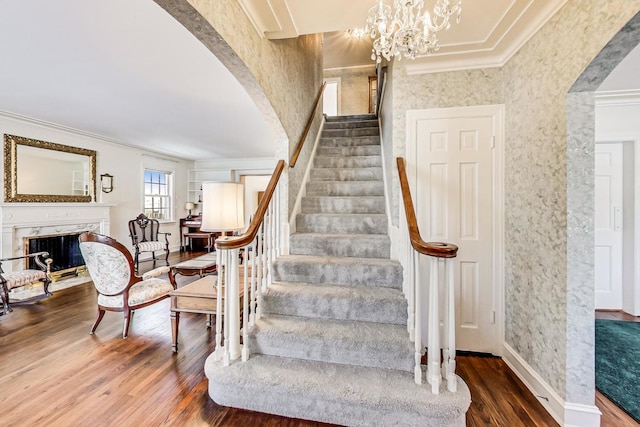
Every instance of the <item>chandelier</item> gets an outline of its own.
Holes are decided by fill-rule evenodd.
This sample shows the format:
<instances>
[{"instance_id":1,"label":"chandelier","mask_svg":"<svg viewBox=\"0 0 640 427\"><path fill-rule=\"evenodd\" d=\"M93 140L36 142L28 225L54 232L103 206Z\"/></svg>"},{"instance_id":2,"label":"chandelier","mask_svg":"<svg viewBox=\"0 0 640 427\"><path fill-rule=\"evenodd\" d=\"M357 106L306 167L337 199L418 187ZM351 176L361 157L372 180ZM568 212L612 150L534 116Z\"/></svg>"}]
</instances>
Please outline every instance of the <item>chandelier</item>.
<instances>
[{"instance_id":1,"label":"chandelier","mask_svg":"<svg viewBox=\"0 0 640 427\"><path fill-rule=\"evenodd\" d=\"M399 60L403 57L413 59L420 54L429 54L439 49L439 44L437 32L450 27L449 19L451 15L457 14L456 22L459 23L460 19L462 0L438 0L434 6L432 15L427 11L423 12L424 0L394 0L392 7L383 3L383 0L378 0L378 4L369 10L365 30L374 39L371 58L380 64L382 57L388 60L395 56Z\"/></svg>"}]
</instances>

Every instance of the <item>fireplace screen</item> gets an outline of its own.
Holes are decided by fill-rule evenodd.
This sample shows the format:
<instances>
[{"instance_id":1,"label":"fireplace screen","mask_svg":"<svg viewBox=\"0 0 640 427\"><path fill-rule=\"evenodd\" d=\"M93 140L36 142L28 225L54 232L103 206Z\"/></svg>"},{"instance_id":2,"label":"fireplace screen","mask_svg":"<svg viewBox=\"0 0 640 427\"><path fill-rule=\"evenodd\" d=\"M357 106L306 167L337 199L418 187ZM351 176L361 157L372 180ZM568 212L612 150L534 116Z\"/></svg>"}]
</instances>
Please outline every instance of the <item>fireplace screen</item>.
<instances>
[{"instance_id":1,"label":"fireplace screen","mask_svg":"<svg viewBox=\"0 0 640 427\"><path fill-rule=\"evenodd\" d=\"M80 251L78 237L81 233L67 234L48 236L33 236L25 238L25 247L28 253L43 251L48 252L52 260L51 269L52 272L60 272L72 270L75 272L76 267L84 266L84 261ZM32 258L30 258L28 268L37 268Z\"/></svg>"}]
</instances>

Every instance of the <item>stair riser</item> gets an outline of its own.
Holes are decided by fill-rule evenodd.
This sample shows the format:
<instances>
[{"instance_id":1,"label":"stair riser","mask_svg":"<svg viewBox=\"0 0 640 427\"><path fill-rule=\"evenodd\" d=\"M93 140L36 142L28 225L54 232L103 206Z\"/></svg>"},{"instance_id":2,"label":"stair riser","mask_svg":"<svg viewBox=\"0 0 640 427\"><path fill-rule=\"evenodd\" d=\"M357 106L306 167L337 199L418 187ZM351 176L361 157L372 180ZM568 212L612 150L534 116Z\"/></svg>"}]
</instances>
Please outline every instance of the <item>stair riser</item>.
<instances>
[{"instance_id":1,"label":"stair riser","mask_svg":"<svg viewBox=\"0 0 640 427\"><path fill-rule=\"evenodd\" d=\"M382 181L382 167L370 167L372 168L348 169L326 168L312 168L310 176L310 181L314 182L315 181Z\"/></svg>"},{"instance_id":2,"label":"stair riser","mask_svg":"<svg viewBox=\"0 0 640 427\"><path fill-rule=\"evenodd\" d=\"M313 295L275 292L271 288L268 293L263 296L263 313L290 316L295 316L320 319L345 320L384 323L400 325L407 325L407 307L406 300L400 298L388 300L371 299L354 297L347 299L336 296L324 295L321 299Z\"/></svg>"},{"instance_id":3,"label":"stair riser","mask_svg":"<svg viewBox=\"0 0 640 427\"><path fill-rule=\"evenodd\" d=\"M326 137L324 136L320 138L319 144L319 148L336 147L350 147L371 146L369 145L380 146L380 140L379 136L364 136L355 138L347 137Z\"/></svg>"},{"instance_id":4,"label":"stair riser","mask_svg":"<svg viewBox=\"0 0 640 427\"><path fill-rule=\"evenodd\" d=\"M363 182L308 182L306 188L306 195L310 196L384 196L384 191L383 182L379 181L365 181Z\"/></svg>"},{"instance_id":5,"label":"stair riser","mask_svg":"<svg viewBox=\"0 0 640 427\"><path fill-rule=\"evenodd\" d=\"M329 123L338 123L353 122L357 122L373 120L377 120L377 117L373 114L361 114L357 115L337 116L328 116L326 122Z\"/></svg>"},{"instance_id":6,"label":"stair riser","mask_svg":"<svg viewBox=\"0 0 640 427\"><path fill-rule=\"evenodd\" d=\"M330 217L326 216L308 215L301 214L296 217L296 229L298 232L315 233L335 233L368 234L387 234L388 229L387 224L387 219L385 215L357 215L334 216Z\"/></svg>"},{"instance_id":7,"label":"stair riser","mask_svg":"<svg viewBox=\"0 0 640 427\"><path fill-rule=\"evenodd\" d=\"M386 287L390 288L401 289L402 285L402 270L399 265L343 264L332 263L328 260L324 264L308 262L292 262L280 260L276 260L273 267L273 281L282 282L328 284L350 286Z\"/></svg>"},{"instance_id":8,"label":"stair riser","mask_svg":"<svg viewBox=\"0 0 640 427\"><path fill-rule=\"evenodd\" d=\"M341 129L364 128L378 128L379 125L377 120L362 120L364 121L338 122L326 121L323 130L330 129Z\"/></svg>"},{"instance_id":9,"label":"stair riser","mask_svg":"<svg viewBox=\"0 0 640 427\"><path fill-rule=\"evenodd\" d=\"M385 213L384 197L373 196L371 197L305 197L302 201L301 213L335 213L354 214L358 213L365 214L369 213L374 214L381 214Z\"/></svg>"},{"instance_id":10,"label":"stair riser","mask_svg":"<svg viewBox=\"0 0 640 427\"><path fill-rule=\"evenodd\" d=\"M290 254L297 255L332 256L370 258L388 259L390 256L390 242L387 236L381 235L374 238L368 237L324 235L297 235L293 234L290 239Z\"/></svg>"},{"instance_id":11,"label":"stair riser","mask_svg":"<svg viewBox=\"0 0 640 427\"><path fill-rule=\"evenodd\" d=\"M252 332L249 337L249 347L252 354L261 354L279 357L286 357L350 365L356 365L387 369L394 369L413 372L414 366L414 355L404 347L375 345L376 343L367 344L363 343L353 343L349 336L345 336L343 341L332 341L328 343L320 337L316 339L302 336L283 333L279 334L262 334Z\"/></svg>"},{"instance_id":12,"label":"stair riser","mask_svg":"<svg viewBox=\"0 0 640 427\"><path fill-rule=\"evenodd\" d=\"M329 137L350 137L371 136L375 136L379 135L379 127L371 127L369 128L358 128L336 129L323 129L322 134L322 138Z\"/></svg>"},{"instance_id":13,"label":"stair riser","mask_svg":"<svg viewBox=\"0 0 640 427\"><path fill-rule=\"evenodd\" d=\"M381 156L367 156L347 158L315 156L314 167L319 168L357 168L382 167Z\"/></svg>"},{"instance_id":14,"label":"stair riser","mask_svg":"<svg viewBox=\"0 0 640 427\"><path fill-rule=\"evenodd\" d=\"M380 145L364 145L362 146L325 146L327 147L319 146L316 155L321 156L348 157L349 156L373 156L382 154Z\"/></svg>"}]
</instances>

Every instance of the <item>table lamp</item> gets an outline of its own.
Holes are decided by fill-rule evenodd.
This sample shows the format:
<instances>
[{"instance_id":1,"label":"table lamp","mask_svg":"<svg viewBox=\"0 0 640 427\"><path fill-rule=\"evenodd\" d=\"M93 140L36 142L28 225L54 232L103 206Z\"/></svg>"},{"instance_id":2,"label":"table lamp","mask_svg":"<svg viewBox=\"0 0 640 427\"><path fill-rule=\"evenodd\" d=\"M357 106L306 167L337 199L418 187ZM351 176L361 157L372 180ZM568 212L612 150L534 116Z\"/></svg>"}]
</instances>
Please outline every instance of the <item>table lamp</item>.
<instances>
[{"instance_id":1,"label":"table lamp","mask_svg":"<svg viewBox=\"0 0 640 427\"><path fill-rule=\"evenodd\" d=\"M187 219L188 219L192 218L192 214L191 211L195 208L195 204L191 202L186 202L185 205L185 209L189 211L188 212Z\"/></svg>"}]
</instances>

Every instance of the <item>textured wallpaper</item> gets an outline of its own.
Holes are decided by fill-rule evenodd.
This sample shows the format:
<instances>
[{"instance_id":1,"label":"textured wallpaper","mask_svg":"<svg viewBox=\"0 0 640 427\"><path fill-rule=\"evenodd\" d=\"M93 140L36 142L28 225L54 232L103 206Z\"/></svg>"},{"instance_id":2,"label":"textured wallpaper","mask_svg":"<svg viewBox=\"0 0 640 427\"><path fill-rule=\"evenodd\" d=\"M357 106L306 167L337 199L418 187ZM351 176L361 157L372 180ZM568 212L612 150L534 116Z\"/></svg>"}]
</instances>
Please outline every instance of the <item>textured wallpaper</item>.
<instances>
[{"instance_id":1,"label":"textured wallpaper","mask_svg":"<svg viewBox=\"0 0 640 427\"><path fill-rule=\"evenodd\" d=\"M270 125L276 144L275 158L288 160L303 132L318 90L322 83L322 57L321 34L302 36L295 39L275 40L261 39L236 0L154 0L170 13L206 45L238 79L252 97ZM321 122L316 119L307 139L307 143L290 180L285 169L283 186L288 196L284 196L290 210L293 205L287 202L295 199L300 181L297 176L302 175L310 156L310 147L315 139Z\"/></svg>"},{"instance_id":2,"label":"textured wallpaper","mask_svg":"<svg viewBox=\"0 0 640 427\"><path fill-rule=\"evenodd\" d=\"M406 110L505 103L506 112L505 169L505 238L506 260L505 269L506 341L565 401L590 405L594 404L593 325L594 294L593 287L593 117L588 94L567 95L574 83L599 52L640 9L640 0L571 0L501 68L418 75L406 75L403 62L393 64L393 157L405 154ZM394 193L392 201L394 224L397 224L398 196ZM611 46L613 53L628 50L629 46ZM619 43L638 43L628 36ZM395 167L393 188L398 188ZM595 69L607 73L610 68L601 67ZM567 125L568 114L571 118L571 129Z\"/></svg>"},{"instance_id":3,"label":"textured wallpaper","mask_svg":"<svg viewBox=\"0 0 640 427\"><path fill-rule=\"evenodd\" d=\"M369 114L369 76L375 76L375 65L372 60L372 65L369 67L363 67L326 70L324 70L324 78L335 78L339 76L341 89L340 100L340 115Z\"/></svg>"},{"instance_id":4,"label":"textured wallpaper","mask_svg":"<svg viewBox=\"0 0 640 427\"><path fill-rule=\"evenodd\" d=\"M506 340L566 401L593 405L594 388L593 335L594 286L593 275L593 188L594 177L593 132L594 124L593 109L583 95L566 96L573 84L597 54L639 9L640 1L574 1L567 3L503 68L506 115L505 185L506 193ZM572 129L567 128L567 116L572 116ZM567 135L583 135L568 141Z\"/></svg>"}]
</instances>

